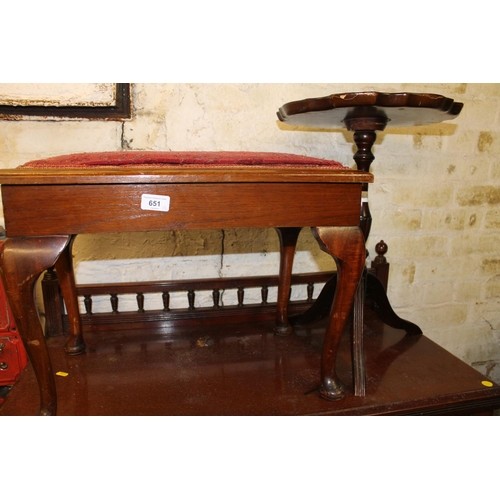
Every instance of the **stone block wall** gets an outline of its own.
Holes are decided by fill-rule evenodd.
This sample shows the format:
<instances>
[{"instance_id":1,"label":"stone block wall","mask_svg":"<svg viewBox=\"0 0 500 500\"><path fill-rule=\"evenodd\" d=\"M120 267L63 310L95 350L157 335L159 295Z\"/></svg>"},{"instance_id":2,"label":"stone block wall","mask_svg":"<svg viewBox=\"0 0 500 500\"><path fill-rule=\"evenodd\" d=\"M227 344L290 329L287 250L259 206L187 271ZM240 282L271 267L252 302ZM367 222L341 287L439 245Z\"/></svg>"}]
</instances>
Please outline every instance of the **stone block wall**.
<instances>
[{"instance_id":1,"label":"stone block wall","mask_svg":"<svg viewBox=\"0 0 500 500\"><path fill-rule=\"evenodd\" d=\"M0 121L0 168L12 168L32 159L68 153L128 149L172 150L243 150L287 152L335 159L352 167L355 148L351 134L343 130L306 130L281 124L276 117L277 108L289 101L341 92L363 90L425 92L442 94L464 103L464 109L457 119L430 126L388 129L378 134L373 152L376 158L372 166L375 182L369 193L373 222L368 248L374 258L374 245L382 238L389 246L387 257L391 265L388 294L397 314L420 325L426 335L468 363L500 382L500 230L500 84L132 84L133 118L125 122L73 121ZM273 230L225 230L216 231L81 235L74 246L78 282L130 281L277 273L278 242ZM320 251L308 231L301 233L295 269L298 273L334 268L331 259Z\"/></svg>"}]
</instances>

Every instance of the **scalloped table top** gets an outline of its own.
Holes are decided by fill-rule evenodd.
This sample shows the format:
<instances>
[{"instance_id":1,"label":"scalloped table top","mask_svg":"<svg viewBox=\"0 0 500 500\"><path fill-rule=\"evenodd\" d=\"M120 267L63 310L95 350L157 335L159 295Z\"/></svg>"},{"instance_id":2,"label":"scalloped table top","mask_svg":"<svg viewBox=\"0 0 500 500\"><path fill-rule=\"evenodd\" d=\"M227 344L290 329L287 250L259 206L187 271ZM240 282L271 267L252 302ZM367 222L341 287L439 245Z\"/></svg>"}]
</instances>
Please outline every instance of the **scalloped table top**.
<instances>
[{"instance_id":1,"label":"scalloped table top","mask_svg":"<svg viewBox=\"0 0 500 500\"><path fill-rule=\"evenodd\" d=\"M287 103L280 108L277 114L280 121L292 125L320 128L342 128L346 127L350 130L361 130L365 127L370 130L383 130L386 126L395 127L408 127L432 124L452 119L458 116L463 107L463 103L456 102L452 99L437 94L411 93L385 93L368 91L360 92L340 93L318 98L311 98Z\"/></svg>"}]
</instances>

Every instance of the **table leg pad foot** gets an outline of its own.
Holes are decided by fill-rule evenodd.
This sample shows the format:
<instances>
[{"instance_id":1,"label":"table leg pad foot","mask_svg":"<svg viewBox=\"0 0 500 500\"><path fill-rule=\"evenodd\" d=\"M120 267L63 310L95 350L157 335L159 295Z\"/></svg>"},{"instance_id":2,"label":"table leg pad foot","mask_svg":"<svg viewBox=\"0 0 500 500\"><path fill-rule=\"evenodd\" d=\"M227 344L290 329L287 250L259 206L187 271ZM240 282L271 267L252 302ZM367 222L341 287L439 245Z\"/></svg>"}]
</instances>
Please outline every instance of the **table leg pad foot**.
<instances>
[{"instance_id":1,"label":"table leg pad foot","mask_svg":"<svg viewBox=\"0 0 500 500\"><path fill-rule=\"evenodd\" d=\"M327 379L320 385L319 392L322 398L331 401L337 401L343 399L346 393L345 387L343 383L339 380Z\"/></svg>"},{"instance_id":2,"label":"table leg pad foot","mask_svg":"<svg viewBox=\"0 0 500 500\"><path fill-rule=\"evenodd\" d=\"M64 348L66 353L69 355L76 355L84 353L86 348L86 344L84 343L77 345L70 345L68 344L70 343L66 344Z\"/></svg>"},{"instance_id":3,"label":"table leg pad foot","mask_svg":"<svg viewBox=\"0 0 500 500\"><path fill-rule=\"evenodd\" d=\"M293 327L290 325L286 325L280 326L276 325L273 330L275 334L275 335L279 336L283 336L283 337L291 335L293 332Z\"/></svg>"},{"instance_id":4,"label":"table leg pad foot","mask_svg":"<svg viewBox=\"0 0 500 500\"><path fill-rule=\"evenodd\" d=\"M56 407L56 406L52 404L48 404L50 405L44 406L42 405L39 411L38 415L41 416L55 416L57 412Z\"/></svg>"}]
</instances>

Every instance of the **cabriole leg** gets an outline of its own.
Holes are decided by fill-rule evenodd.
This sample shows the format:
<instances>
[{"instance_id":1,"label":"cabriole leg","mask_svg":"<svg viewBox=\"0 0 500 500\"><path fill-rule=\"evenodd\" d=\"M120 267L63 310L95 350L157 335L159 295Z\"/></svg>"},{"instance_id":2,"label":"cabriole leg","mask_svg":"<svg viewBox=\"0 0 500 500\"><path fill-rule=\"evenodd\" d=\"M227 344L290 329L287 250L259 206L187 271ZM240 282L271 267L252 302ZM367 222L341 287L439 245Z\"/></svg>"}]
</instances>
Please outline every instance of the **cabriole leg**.
<instances>
[{"instance_id":1,"label":"cabriole leg","mask_svg":"<svg viewBox=\"0 0 500 500\"><path fill-rule=\"evenodd\" d=\"M280 263L276 321L274 331L276 335L285 336L291 334L293 330L288 318L288 305L290 296L291 284L292 270L296 246L299 234L302 228L298 227L288 227L286 228L276 228L280 242Z\"/></svg>"},{"instance_id":2,"label":"cabriole leg","mask_svg":"<svg viewBox=\"0 0 500 500\"><path fill-rule=\"evenodd\" d=\"M51 237L9 238L5 241L0 257L0 268L7 296L10 303L17 326L33 368L39 385L41 402L39 415L54 415L57 410L57 399L55 382L35 299L35 286L40 274L53 265L70 240L69 236Z\"/></svg>"},{"instance_id":3,"label":"cabriole leg","mask_svg":"<svg viewBox=\"0 0 500 500\"><path fill-rule=\"evenodd\" d=\"M333 257L337 266L337 284L334 299L324 340L321 363L321 382L319 391L322 397L329 400L338 400L343 398L345 394L345 387L336 374L336 361L339 343L353 305L355 294L363 272L366 257L364 237L359 227L317 227L312 229L314 235L322 249Z\"/></svg>"},{"instance_id":4,"label":"cabriole leg","mask_svg":"<svg viewBox=\"0 0 500 500\"><path fill-rule=\"evenodd\" d=\"M84 352L86 346L83 337L78 301L73 265L72 248L75 236L72 236L69 243L62 252L55 265L60 285L67 311L69 323L69 338L65 346L65 350L69 354L75 355Z\"/></svg>"}]
</instances>

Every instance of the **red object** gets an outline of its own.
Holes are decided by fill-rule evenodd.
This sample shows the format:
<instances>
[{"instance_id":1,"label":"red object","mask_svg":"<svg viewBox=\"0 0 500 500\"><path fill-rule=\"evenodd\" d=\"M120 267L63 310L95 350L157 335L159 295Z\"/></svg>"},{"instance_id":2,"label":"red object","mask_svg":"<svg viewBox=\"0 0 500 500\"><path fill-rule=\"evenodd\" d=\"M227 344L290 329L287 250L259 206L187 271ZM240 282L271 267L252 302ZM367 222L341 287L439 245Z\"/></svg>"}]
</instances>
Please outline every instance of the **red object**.
<instances>
[{"instance_id":1,"label":"red object","mask_svg":"<svg viewBox=\"0 0 500 500\"><path fill-rule=\"evenodd\" d=\"M277 168L285 166L290 167L294 166L298 167L311 166L316 168L335 169L345 169L349 168L333 160L320 159L296 154L260 152L200 152L186 151L182 152L160 151L116 151L118 152L80 153L35 160L24 164L19 168L31 168L35 169L46 168L100 168L121 167L161 168L168 165L173 166L181 166L185 168L202 168L208 165L211 169L219 167L238 166L248 167L271 166Z\"/></svg>"},{"instance_id":2,"label":"red object","mask_svg":"<svg viewBox=\"0 0 500 500\"><path fill-rule=\"evenodd\" d=\"M23 344L18 332L4 289L2 281L0 279L0 386L9 386L14 384L26 365L28 361L27 355ZM3 244L0 240L0 249Z\"/></svg>"}]
</instances>

